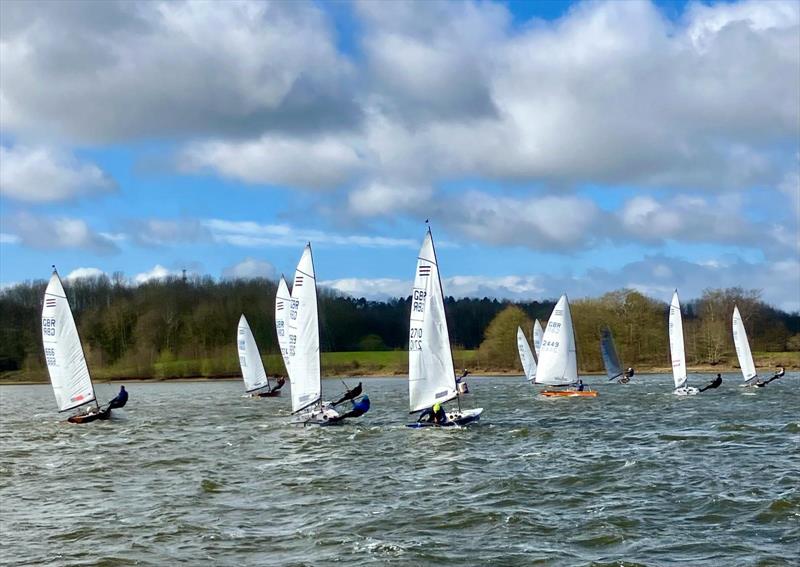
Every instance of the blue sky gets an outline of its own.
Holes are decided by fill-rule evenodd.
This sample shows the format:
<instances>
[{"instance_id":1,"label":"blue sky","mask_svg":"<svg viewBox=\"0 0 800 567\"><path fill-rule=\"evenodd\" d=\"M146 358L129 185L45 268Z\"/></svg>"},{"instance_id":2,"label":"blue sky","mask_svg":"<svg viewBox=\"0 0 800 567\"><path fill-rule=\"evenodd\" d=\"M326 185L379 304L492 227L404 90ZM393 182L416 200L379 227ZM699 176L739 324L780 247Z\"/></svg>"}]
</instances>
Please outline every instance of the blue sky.
<instances>
[{"instance_id":1,"label":"blue sky","mask_svg":"<svg viewBox=\"0 0 800 567\"><path fill-rule=\"evenodd\" d=\"M0 285L46 277L52 263L66 276L122 272L134 283L186 270L215 277L269 277L292 272L307 238L312 241L319 280L343 292L377 298L407 294L425 219L431 218L447 293L527 299L591 296L629 286L666 301L677 286L684 297L697 297L707 287L736 286L761 289L764 300L789 311L800 310L800 104L800 6L795 2L628 2L375 2L185 3L3 2L0 39Z\"/></svg>"}]
</instances>

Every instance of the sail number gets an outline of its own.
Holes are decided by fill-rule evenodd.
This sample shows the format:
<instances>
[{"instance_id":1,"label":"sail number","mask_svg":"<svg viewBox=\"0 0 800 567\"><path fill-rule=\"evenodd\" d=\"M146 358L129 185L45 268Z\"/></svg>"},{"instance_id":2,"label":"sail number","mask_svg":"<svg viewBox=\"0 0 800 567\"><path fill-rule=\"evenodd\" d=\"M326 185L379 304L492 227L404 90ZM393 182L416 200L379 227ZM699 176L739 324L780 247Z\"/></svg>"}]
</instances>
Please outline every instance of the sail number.
<instances>
[{"instance_id":1,"label":"sail number","mask_svg":"<svg viewBox=\"0 0 800 567\"><path fill-rule=\"evenodd\" d=\"M52 317L42 317L42 329L43 335L48 336L56 336L56 319Z\"/></svg>"},{"instance_id":2,"label":"sail number","mask_svg":"<svg viewBox=\"0 0 800 567\"><path fill-rule=\"evenodd\" d=\"M425 309L425 305L426 291L421 289L414 289L413 293L412 306L412 312L424 313Z\"/></svg>"},{"instance_id":3,"label":"sail number","mask_svg":"<svg viewBox=\"0 0 800 567\"><path fill-rule=\"evenodd\" d=\"M290 318L291 320L295 320L297 319L297 315L299 304L299 300L295 300L293 299L290 304Z\"/></svg>"},{"instance_id":4,"label":"sail number","mask_svg":"<svg viewBox=\"0 0 800 567\"><path fill-rule=\"evenodd\" d=\"M57 366L56 359L55 348L51 347L45 347L46 364L49 366Z\"/></svg>"},{"instance_id":5,"label":"sail number","mask_svg":"<svg viewBox=\"0 0 800 567\"><path fill-rule=\"evenodd\" d=\"M411 327L410 331L409 342L409 351L418 351L422 350L422 336L423 330L420 328Z\"/></svg>"}]
</instances>

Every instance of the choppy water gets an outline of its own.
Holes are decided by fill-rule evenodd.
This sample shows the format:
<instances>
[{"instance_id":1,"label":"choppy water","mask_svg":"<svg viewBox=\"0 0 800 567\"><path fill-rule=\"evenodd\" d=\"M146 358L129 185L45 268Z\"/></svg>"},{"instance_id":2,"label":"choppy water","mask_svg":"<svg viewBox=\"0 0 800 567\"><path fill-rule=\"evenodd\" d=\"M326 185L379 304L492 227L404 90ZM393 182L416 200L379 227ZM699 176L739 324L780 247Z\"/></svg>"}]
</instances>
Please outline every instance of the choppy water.
<instances>
[{"instance_id":1,"label":"choppy water","mask_svg":"<svg viewBox=\"0 0 800 567\"><path fill-rule=\"evenodd\" d=\"M692 398L673 397L669 376L647 377L627 386L607 385L597 377L598 399L541 399L519 378L472 378L465 407L485 406L483 422L469 429L407 429L406 382L402 379L363 380L374 409L356 424L333 428L297 428L287 425L289 399L246 399L238 382L130 383L131 401L116 420L79 426L65 423L57 413L49 385L0 387L0 565L321 565L331 562L359 565L703 565L800 565L800 378L795 374L760 390L743 390L731 374L721 389ZM117 386L98 385L102 400L114 396ZM339 392L340 382L326 379L324 391ZM711 380L696 376L694 385Z\"/></svg>"}]
</instances>

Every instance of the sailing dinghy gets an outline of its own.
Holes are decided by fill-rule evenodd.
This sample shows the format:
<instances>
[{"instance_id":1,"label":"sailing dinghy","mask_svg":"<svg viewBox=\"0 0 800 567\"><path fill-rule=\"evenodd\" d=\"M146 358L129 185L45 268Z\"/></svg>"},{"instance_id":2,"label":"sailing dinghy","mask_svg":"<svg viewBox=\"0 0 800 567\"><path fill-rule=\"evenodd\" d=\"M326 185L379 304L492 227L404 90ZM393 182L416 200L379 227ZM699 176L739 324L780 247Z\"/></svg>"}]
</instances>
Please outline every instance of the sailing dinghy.
<instances>
[{"instance_id":1,"label":"sailing dinghy","mask_svg":"<svg viewBox=\"0 0 800 567\"><path fill-rule=\"evenodd\" d=\"M409 352L409 409L411 414L425 411L454 399L458 400L459 408L445 413L445 419L438 424L432 421L419 421L407 426L419 427L463 426L479 420L483 408L461 410L444 307L444 296L431 231L428 227L418 258L415 276L410 317Z\"/></svg>"},{"instance_id":2,"label":"sailing dinghy","mask_svg":"<svg viewBox=\"0 0 800 567\"><path fill-rule=\"evenodd\" d=\"M291 383L292 412L294 416L293 423L300 425L329 425L342 422L346 417L359 417L369 409L369 400L367 395L352 401L354 409L341 415L330 401L322 401L319 337L319 322L315 273L310 242L305 248L302 256L296 268L289 306L288 316L282 320L286 322L288 359L287 368Z\"/></svg>"},{"instance_id":3,"label":"sailing dinghy","mask_svg":"<svg viewBox=\"0 0 800 567\"><path fill-rule=\"evenodd\" d=\"M674 394L682 396L691 395L695 395L699 393L698 388L687 386L687 370L685 356L685 350L683 334L681 310L677 290L675 290L671 302L669 316L669 337L672 368L675 388Z\"/></svg>"},{"instance_id":4,"label":"sailing dinghy","mask_svg":"<svg viewBox=\"0 0 800 567\"><path fill-rule=\"evenodd\" d=\"M51 277L45 292L42 314L42 338L47 367L57 403L60 412L68 411L94 402L95 404L84 411L69 417L67 421L74 423L87 423L97 420L108 420L112 414L110 408L102 409L98 404L77 328L60 278L54 266Z\"/></svg>"},{"instance_id":5,"label":"sailing dinghy","mask_svg":"<svg viewBox=\"0 0 800 567\"><path fill-rule=\"evenodd\" d=\"M608 327L604 327L601 333L600 346L603 361L609 381L618 379L619 383L627 384L634 375L634 371L631 367L624 371L620 362L613 335Z\"/></svg>"},{"instance_id":6,"label":"sailing dinghy","mask_svg":"<svg viewBox=\"0 0 800 567\"><path fill-rule=\"evenodd\" d=\"M275 397L280 395L280 388L284 385L280 379L275 388L272 388L264 367L256 342L245 315L241 314L237 331L237 342L240 365L246 391L251 397Z\"/></svg>"},{"instance_id":7,"label":"sailing dinghy","mask_svg":"<svg viewBox=\"0 0 800 567\"><path fill-rule=\"evenodd\" d=\"M540 355L536 374L535 383L556 387L570 387L565 390L542 390L541 395L547 397L595 397L599 394L595 391L583 389L583 383L578 379L577 362L577 356L573 326L568 299L566 295L562 295L553 310L544 333Z\"/></svg>"},{"instance_id":8,"label":"sailing dinghy","mask_svg":"<svg viewBox=\"0 0 800 567\"><path fill-rule=\"evenodd\" d=\"M534 381L536 377L537 365L536 359L533 354L527 340L526 336L521 327L518 327L517 334L517 343L520 360L527 380L530 381Z\"/></svg>"},{"instance_id":9,"label":"sailing dinghy","mask_svg":"<svg viewBox=\"0 0 800 567\"><path fill-rule=\"evenodd\" d=\"M738 309L735 305L732 318L733 337L737 355L744 381L743 386L752 386L757 385L760 381L755 366L742 318Z\"/></svg>"},{"instance_id":10,"label":"sailing dinghy","mask_svg":"<svg viewBox=\"0 0 800 567\"><path fill-rule=\"evenodd\" d=\"M533 348L535 356L537 361L540 354L542 341L544 332L540 322L537 318L534 323L533 330Z\"/></svg>"}]
</instances>

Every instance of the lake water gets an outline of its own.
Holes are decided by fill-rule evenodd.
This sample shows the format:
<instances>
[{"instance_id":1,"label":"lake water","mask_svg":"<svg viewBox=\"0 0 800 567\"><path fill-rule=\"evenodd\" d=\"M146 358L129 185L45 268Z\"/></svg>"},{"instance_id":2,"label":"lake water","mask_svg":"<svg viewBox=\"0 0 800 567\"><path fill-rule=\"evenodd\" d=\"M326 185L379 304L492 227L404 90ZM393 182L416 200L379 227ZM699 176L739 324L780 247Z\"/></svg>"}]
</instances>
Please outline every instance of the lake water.
<instances>
[{"instance_id":1,"label":"lake water","mask_svg":"<svg viewBox=\"0 0 800 567\"><path fill-rule=\"evenodd\" d=\"M741 378L730 374L721 388L689 399L674 397L669 376L647 376L627 386L609 385L597 377L588 379L601 392L597 399L542 399L520 378L472 378L464 407L484 406L483 421L468 429L408 429L406 380L392 378L363 380L373 410L350 426L300 429L288 425L289 398L248 399L239 382L128 383L131 399L115 420L77 426L62 421L49 386L0 386L0 565L261 565L292 566L328 564L465 566L470 565L610 565L775 566L800 564L800 377L796 373L757 391L738 387ZM112 398L119 386L101 383L97 388L102 401ZM323 388L329 399L342 389L339 380L325 380ZM696 376L689 381L698 386L712 378Z\"/></svg>"}]
</instances>

